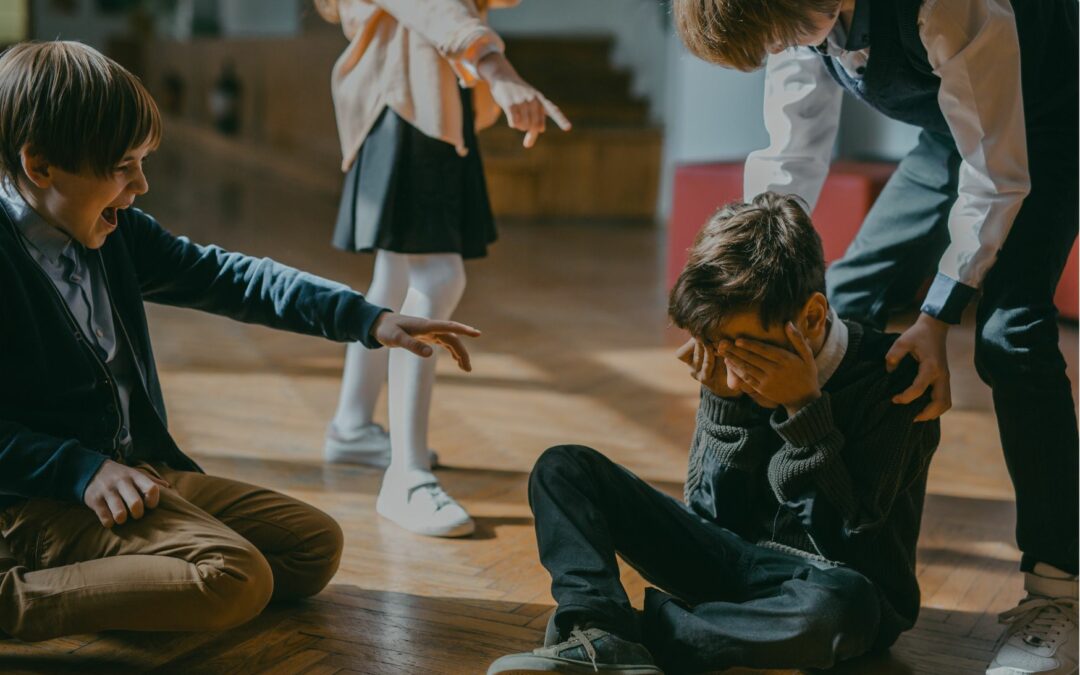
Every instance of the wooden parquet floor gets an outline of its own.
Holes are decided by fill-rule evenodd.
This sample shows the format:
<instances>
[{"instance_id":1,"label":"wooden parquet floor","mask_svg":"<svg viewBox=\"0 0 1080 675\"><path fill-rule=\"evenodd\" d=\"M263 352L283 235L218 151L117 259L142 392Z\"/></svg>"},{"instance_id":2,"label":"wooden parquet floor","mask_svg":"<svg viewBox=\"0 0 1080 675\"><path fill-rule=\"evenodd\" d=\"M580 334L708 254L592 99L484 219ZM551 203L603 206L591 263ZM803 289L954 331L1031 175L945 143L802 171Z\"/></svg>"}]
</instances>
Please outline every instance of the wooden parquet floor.
<instances>
[{"instance_id":1,"label":"wooden parquet floor","mask_svg":"<svg viewBox=\"0 0 1080 675\"><path fill-rule=\"evenodd\" d=\"M666 327L661 231L637 227L551 223L506 225L490 259L468 263L469 287L457 317L487 331L474 345L474 373L466 376L440 360L430 442L442 455L441 481L477 517L478 533L468 540L438 540L413 536L374 516L380 474L377 470L322 464L321 439L336 402L344 349L339 345L172 308L150 307L151 325L173 431L179 442L211 472L270 486L317 505L339 519L348 538L342 567L326 592L301 604L271 607L255 622L226 633L81 635L38 644L1 643L0 672L313 674L381 673L482 673L497 655L537 646L552 606L547 577L539 564L525 494L526 476L537 454L563 441L593 445L675 496L680 494L698 389L671 355L680 336ZM945 420L942 445L933 466L919 554L924 609L919 624L884 657L845 664L840 673L963 675L982 673L999 630L995 614L1013 605L1022 593L1013 531L1014 508L988 396L971 368L971 327L965 325L951 336L955 407ZM372 267L370 259L333 251L329 245L337 195L317 191L302 181L283 180L234 158L166 145L149 167L152 190L140 203L176 233L275 258L364 289ZM1076 383L1077 330L1066 326L1061 339ZM639 603L644 583L629 569L624 576L632 597Z\"/></svg>"}]
</instances>

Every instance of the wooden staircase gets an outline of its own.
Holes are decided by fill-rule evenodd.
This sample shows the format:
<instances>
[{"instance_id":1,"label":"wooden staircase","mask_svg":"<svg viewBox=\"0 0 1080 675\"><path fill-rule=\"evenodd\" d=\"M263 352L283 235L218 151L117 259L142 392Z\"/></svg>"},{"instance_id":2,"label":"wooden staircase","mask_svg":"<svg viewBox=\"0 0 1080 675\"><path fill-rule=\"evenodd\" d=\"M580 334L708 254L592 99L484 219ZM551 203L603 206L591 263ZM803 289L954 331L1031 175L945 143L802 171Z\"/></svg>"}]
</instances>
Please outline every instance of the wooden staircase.
<instances>
[{"instance_id":1,"label":"wooden staircase","mask_svg":"<svg viewBox=\"0 0 1080 675\"><path fill-rule=\"evenodd\" d=\"M648 120L648 103L632 96L630 74L613 68L610 61L612 38L607 36L507 38L507 55L522 76L559 106L575 126L572 132L563 134L549 121L548 130L531 150L521 148L522 135L501 123L481 134L480 140L493 207L498 216L524 218L568 218L618 220L651 220L654 214L659 178L662 133Z\"/></svg>"}]
</instances>

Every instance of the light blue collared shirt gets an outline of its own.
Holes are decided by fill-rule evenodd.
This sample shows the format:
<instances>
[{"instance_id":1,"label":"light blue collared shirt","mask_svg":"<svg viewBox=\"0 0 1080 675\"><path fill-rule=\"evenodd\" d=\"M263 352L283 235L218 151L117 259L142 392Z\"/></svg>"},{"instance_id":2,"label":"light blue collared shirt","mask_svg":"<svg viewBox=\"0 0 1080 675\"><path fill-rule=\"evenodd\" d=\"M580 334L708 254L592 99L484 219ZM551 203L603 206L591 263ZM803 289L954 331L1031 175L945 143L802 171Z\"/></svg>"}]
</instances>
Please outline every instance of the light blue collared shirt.
<instances>
[{"instance_id":1,"label":"light blue collared shirt","mask_svg":"<svg viewBox=\"0 0 1080 675\"><path fill-rule=\"evenodd\" d=\"M137 372L128 346L117 329L99 255L86 249L63 231L49 224L29 206L17 191L8 183L0 184L0 197L18 229L30 254L53 283L89 344L109 369L118 389L122 426L119 439L122 449L130 444L130 396Z\"/></svg>"}]
</instances>

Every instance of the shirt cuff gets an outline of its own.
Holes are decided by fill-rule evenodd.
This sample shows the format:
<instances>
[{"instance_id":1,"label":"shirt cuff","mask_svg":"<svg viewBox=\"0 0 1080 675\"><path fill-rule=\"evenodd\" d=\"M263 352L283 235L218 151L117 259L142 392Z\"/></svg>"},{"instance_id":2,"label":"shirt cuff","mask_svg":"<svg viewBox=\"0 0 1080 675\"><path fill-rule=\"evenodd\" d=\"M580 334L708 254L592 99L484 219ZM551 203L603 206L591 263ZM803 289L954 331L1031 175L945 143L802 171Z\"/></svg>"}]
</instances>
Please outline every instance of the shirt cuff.
<instances>
[{"instance_id":1,"label":"shirt cuff","mask_svg":"<svg viewBox=\"0 0 1080 675\"><path fill-rule=\"evenodd\" d=\"M372 329L375 323L376 319L384 313L391 312L389 309L369 304L365 309L362 319L359 322L357 339L368 349L377 349L383 346L375 337L372 333Z\"/></svg>"},{"instance_id":2,"label":"shirt cuff","mask_svg":"<svg viewBox=\"0 0 1080 675\"><path fill-rule=\"evenodd\" d=\"M504 45L501 39L492 32L488 32L472 42L458 58L450 60L452 68L464 87L470 88L476 85L481 79L478 70L479 62L486 56L493 53L503 53Z\"/></svg>"},{"instance_id":3,"label":"shirt cuff","mask_svg":"<svg viewBox=\"0 0 1080 675\"><path fill-rule=\"evenodd\" d=\"M976 294L977 289L962 283L939 272L932 283L921 309L922 312L948 324L959 324L964 310Z\"/></svg>"}]
</instances>

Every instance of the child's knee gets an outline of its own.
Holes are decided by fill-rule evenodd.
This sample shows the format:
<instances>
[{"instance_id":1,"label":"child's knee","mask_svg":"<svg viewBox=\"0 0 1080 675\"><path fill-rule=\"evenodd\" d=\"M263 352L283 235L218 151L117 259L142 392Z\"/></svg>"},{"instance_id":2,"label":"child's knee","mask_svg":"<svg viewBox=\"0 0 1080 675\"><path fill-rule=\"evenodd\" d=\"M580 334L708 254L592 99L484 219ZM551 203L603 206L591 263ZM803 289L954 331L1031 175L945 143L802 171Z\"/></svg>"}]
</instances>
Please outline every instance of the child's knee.
<instances>
[{"instance_id":1,"label":"child's knee","mask_svg":"<svg viewBox=\"0 0 1080 675\"><path fill-rule=\"evenodd\" d=\"M204 562L195 562L203 581L206 600L204 604L205 615L199 623L201 628L208 630L224 630L244 624L259 615L269 602L274 592L274 576L269 564L265 558L256 548L245 541L223 555L212 555Z\"/></svg>"},{"instance_id":2,"label":"child's knee","mask_svg":"<svg viewBox=\"0 0 1080 675\"><path fill-rule=\"evenodd\" d=\"M587 446L567 444L550 447L544 451L537 460L531 473L531 479L542 479L555 474L564 474L568 472L575 472L587 471L589 466L602 456L599 452Z\"/></svg>"},{"instance_id":3,"label":"child's knee","mask_svg":"<svg viewBox=\"0 0 1080 675\"><path fill-rule=\"evenodd\" d=\"M292 599L312 596L322 591L335 575L340 563L344 544L344 536L340 525L330 516L312 507L311 521L304 531L310 533L302 544L292 551L281 564L290 568L289 578L276 581L274 598L279 599Z\"/></svg>"},{"instance_id":4,"label":"child's knee","mask_svg":"<svg viewBox=\"0 0 1080 675\"><path fill-rule=\"evenodd\" d=\"M466 286L466 274L461 256L448 254L410 256L410 287L432 300L436 305L455 304L463 294Z\"/></svg>"}]
</instances>

